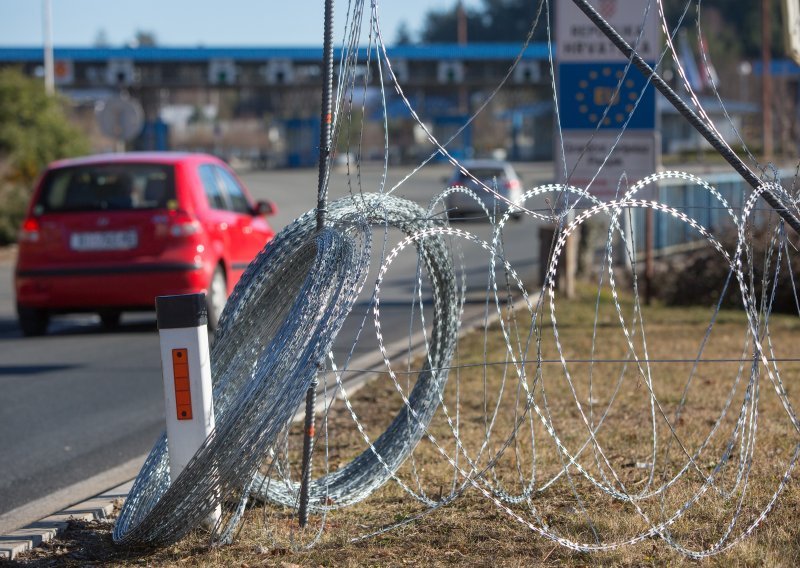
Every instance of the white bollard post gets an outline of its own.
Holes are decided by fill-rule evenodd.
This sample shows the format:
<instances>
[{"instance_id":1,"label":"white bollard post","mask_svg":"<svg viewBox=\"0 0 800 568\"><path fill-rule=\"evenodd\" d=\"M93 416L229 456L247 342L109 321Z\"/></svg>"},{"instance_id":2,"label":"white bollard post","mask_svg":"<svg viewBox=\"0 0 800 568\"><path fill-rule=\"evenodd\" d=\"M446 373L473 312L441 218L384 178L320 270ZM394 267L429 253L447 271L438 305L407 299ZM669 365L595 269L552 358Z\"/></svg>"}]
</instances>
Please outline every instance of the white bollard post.
<instances>
[{"instance_id":1,"label":"white bollard post","mask_svg":"<svg viewBox=\"0 0 800 568\"><path fill-rule=\"evenodd\" d=\"M171 483L174 482L214 428L214 420L206 303L204 293L156 297L157 326L159 331L166 414ZM219 505L206 522L210 529L220 518L221 510Z\"/></svg>"}]
</instances>

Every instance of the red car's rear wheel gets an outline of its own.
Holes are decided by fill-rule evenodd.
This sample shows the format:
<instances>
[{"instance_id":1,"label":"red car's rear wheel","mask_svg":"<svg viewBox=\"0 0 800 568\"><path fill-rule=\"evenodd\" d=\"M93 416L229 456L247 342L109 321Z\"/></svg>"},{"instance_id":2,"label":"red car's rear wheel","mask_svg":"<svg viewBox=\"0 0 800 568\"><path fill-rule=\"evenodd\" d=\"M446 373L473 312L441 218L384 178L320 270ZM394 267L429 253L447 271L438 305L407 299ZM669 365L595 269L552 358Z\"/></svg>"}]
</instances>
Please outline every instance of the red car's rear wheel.
<instances>
[{"instance_id":1,"label":"red car's rear wheel","mask_svg":"<svg viewBox=\"0 0 800 568\"><path fill-rule=\"evenodd\" d=\"M40 336L46 333L49 320L49 315L47 311L43 309L30 307L21 305L17 305L18 322L24 336Z\"/></svg>"}]
</instances>

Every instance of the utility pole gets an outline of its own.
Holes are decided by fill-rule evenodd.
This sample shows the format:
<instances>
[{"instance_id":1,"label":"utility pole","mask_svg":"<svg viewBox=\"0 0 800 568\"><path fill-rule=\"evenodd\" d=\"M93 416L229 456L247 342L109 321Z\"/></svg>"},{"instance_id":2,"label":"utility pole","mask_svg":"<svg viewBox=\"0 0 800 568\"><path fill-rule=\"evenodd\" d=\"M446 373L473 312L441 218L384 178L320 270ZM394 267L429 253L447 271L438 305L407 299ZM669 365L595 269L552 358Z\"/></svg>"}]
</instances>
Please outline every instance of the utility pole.
<instances>
[{"instance_id":1,"label":"utility pole","mask_svg":"<svg viewBox=\"0 0 800 568\"><path fill-rule=\"evenodd\" d=\"M459 46L466 46L468 42L468 24L466 12L464 7L463 0L458 0L456 9L457 31L457 42ZM462 78L458 89L459 103L459 112L466 115L469 111L469 107L468 90Z\"/></svg>"},{"instance_id":2,"label":"utility pole","mask_svg":"<svg viewBox=\"0 0 800 568\"><path fill-rule=\"evenodd\" d=\"M52 9L51 0L43 0L42 9L43 7L43 26L44 48L44 74L45 90L48 95L53 95L55 91L54 72L54 60L52 34Z\"/></svg>"},{"instance_id":3,"label":"utility pole","mask_svg":"<svg viewBox=\"0 0 800 568\"><path fill-rule=\"evenodd\" d=\"M763 159L768 162L773 159L774 147L773 140L772 95L773 91L771 69L772 16L772 0L762 0L762 33L761 44L762 66L762 113L763 145Z\"/></svg>"},{"instance_id":4,"label":"utility pole","mask_svg":"<svg viewBox=\"0 0 800 568\"><path fill-rule=\"evenodd\" d=\"M457 21L457 43L461 46L466 45L468 40L467 33L467 18L463 3L463 0L458 0L456 11Z\"/></svg>"}]
</instances>

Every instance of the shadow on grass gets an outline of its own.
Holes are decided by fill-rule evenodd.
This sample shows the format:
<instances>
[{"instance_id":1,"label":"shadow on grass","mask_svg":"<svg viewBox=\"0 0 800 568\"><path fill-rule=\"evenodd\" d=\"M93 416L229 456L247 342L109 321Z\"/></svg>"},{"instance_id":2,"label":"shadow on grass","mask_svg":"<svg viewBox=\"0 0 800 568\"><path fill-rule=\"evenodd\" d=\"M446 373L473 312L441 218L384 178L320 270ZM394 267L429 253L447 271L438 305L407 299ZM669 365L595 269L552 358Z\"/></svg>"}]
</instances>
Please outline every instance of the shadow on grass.
<instances>
[{"instance_id":1,"label":"shadow on grass","mask_svg":"<svg viewBox=\"0 0 800 568\"><path fill-rule=\"evenodd\" d=\"M180 561L190 561L195 556L197 563L202 563L202 556L207 558L209 547L200 544L190 547L182 546L179 555L175 555L172 547L161 548L138 546L123 546L115 544L112 538L113 520L87 521L71 520L65 529L54 541L46 542L26 553L8 566L29 566L41 568L65 566L154 565L170 565Z\"/></svg>"}]
</instances>

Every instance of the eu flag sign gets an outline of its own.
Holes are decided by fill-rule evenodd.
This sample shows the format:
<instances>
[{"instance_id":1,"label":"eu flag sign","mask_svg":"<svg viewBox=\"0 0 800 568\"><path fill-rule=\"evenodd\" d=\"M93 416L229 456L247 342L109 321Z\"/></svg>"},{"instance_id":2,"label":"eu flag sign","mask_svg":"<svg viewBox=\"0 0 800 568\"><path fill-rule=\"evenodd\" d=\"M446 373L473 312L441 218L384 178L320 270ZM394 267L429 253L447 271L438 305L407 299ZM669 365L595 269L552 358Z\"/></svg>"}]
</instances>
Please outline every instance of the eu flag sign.
<instances>
[{"instance_id":1,"label":"eu flag sign","mask_svg":"<svg viewBox=\"0 0 800 568\"><path fill-rule=\"evenodd\" d=\"M627 63L609 62L593 62L591 63L560 63L559 68L559 87L558 92L560 123L562 129L571 129L591 130L598 128L602 130L617 130L626 124L626 129L637 130L651 130L655 128L655 89L652 84L648 84L647 79L631 65L625 73Z\"/></svg>"}]
</instances>

